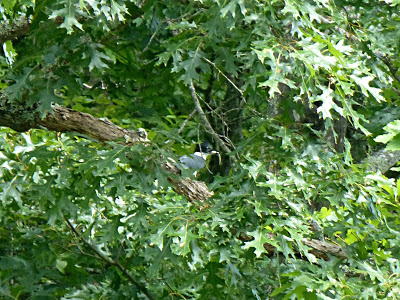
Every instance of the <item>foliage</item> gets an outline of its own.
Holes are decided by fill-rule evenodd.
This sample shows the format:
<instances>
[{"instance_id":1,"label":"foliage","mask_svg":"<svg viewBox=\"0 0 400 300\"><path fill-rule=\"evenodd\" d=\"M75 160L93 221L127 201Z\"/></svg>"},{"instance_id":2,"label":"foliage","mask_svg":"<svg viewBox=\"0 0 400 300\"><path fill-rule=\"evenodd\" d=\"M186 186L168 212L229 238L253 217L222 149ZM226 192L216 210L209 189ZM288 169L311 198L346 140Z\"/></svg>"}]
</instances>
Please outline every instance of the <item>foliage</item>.
<instances>
[{"instance_id":1,"label":"foliage","mask_svg":"<svg viewBox=\"0 0 400 300\"><path fill-rule=\"evenodd\" d=\"M380 135L375 138L375 141L387 144L387 149L390 150L399 150L400 148L399 142L399 138L398 134L400 133L399 127L400 123L399 120L394 120L396 121L391 122L384 127L384 130L389 133L382 135Z\"/></svg>"},{"instance_id":2,"label":"foliage","mask_svg":"<svg viewBox=\"0 0 400 300\"><path fill-rule=\"evenodd\" d=\"M29 32L22 38L4 41L5 57L1 58L1 92L10 103L34 109L43 116L57 104L102 117L128 129L146 127L152 144L127 146L112 142L102 144L74 133L60 134L39 129L20 134L6 128L0 129L0 198L2 205L0 212L0 294L7 299L141 299L145 297L157 299L396 299L400 293L399 244L399 180L368 172L355 158L364 158L369 147L377 148L372 137L390 132L376 139L397 151L399 87L397 68L399 64L399 28L398 1L313 1L281 0L265 1L219 0L185 1L54 0L24 1L1 1L0 12L10 26L25 17L30 20ZM222 159L229 167L210 167L214 174L204 170L200 176L216 195L206 205L189 202L174 192L162 167L166 157L176 157L189 152L193 141L210 138L197 114L186 121L195 106L188 86L192 81L213 129L233 142L236 149ZM343 247L345 258L332 255L326 261L313 254L303 241L309 238L329 241ZM344 119L350 127L345 137L341 136L335 123ZM333 150L343 137L343 151ZM275 246L275 252L267 251L265 243Z\"/></svg>"}]
</instances>

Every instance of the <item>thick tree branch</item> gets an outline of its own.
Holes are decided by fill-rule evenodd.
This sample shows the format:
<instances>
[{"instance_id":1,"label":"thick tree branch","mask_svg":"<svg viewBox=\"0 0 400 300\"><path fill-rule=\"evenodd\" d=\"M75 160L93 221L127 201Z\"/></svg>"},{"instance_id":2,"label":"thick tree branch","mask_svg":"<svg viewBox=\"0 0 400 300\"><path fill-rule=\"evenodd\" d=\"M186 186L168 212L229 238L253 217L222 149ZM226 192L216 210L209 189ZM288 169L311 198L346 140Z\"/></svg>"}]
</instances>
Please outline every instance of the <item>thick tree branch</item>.
<instances>
[{"instance_id":1,"label":"thick tree branch","mask_svg":"<svg viewBox=\"0 0 400 300\"><path fill-rule=\"evenodd\" d=\"M86 135L102 142L123 139L129 142L148 142L145 131L141 130L134 131L125 129L118 126L107 120L98 119L89 114L58 106L53 106L53 112L47 113L46 118L40 119L39 114L30 108L22 108L21 106L8 103L7 100L1 97L0 106L0 126L8 127L19 132L23 132L31 129L44 128L52 131L65 132L75 132Z\"/></svg>"},{"instance_id":2,"label":"thick tree branch","mask_svg":"<svg viewBox=\"0 0 400 300\"><path fill-rule=\"evenodd\" d=\"M38 124L50 130L61 132L75 132L87 135L100 141L111 141L121 139L128 139L128 141L137 142L146 142L147 140L143 131L132 131L124 129L114 124L106 119L104 120L96 118L89 114L58 106L53 107L53 113L48 113L46 117L42 120L38 120Z\"/></svg>"},{"instance_id":3,"label":"thick tree branch","mask_svg":"<svg viewBox=\"0 0 400 300\"><path fill-rule=\"evenodd\" d=\"M30 24L29 20L24 16L22 16L12 21L14 22L13 23L3 22L0 24L0 44L2 44L8 40L13 40L21 37L26 35L27 34L29 30Z\"/></svg>"},{"instance_id":4,"label":"thick tree branch","mask_svg":"<svg viewBox=\"0 0 400 300\"><path fill-rule=\"evenodd\" d=\"M314 255L318 258L323 259L327 261L330 259L329 255L335 256L342 259L346 257L346 253L340 246L333 243L320 240L307 238L302 240L303 244L311 248L308 252ZM275 254L276 247L268 243L265 243L263 246L266 251L271 255ZM254 237L241 233L238 239L245 242L252 241ZM271 233L267 233L267 237L272 240L275 240L276 238L275 234ZM297 255L302 255L296 247L294 249Z\"/></svg>"},{"instance_id":5,"label":"thick tree branch","mask_svg":"<svg viewBox=\"0 0 400 300\"><path fill-rule=\"evenodd\" d=\"M188 178L184 179L179 177L175 178L170 177L168 180L170 182L174 185L174 191L181 195L185 195L190 202L203 202L214 195L214 193L209 191L207 185L203 182L195 180ZM171 173L176 174L181 174L181 170L172 163L167 161L162 167Z\"/></svg>"},{"instance_id":6,"label":"thick tree branch","mask_svg":"<svg viewBox=\"0 0 400 300\"><path fill-rule=\"evenodd\" d=\"M207 186L204 182L193 180L189 178L184 179L180 178L175 179L173 178L169 178L169 181L174 185L174 189L178 194L185 195L190 202L203 202L214 195L214 193L209 191Z\"/></svg>"},{"instance_id":7,"label":"thick tree branch","mask_svg":"<svg viewBox=\"0 0 400 300\"><path fill-rule=\"evenodd\" d=\"M381 150L375 152L370 156L367 158L362 162L368 164L367 170L370 171L374 172L378 172L378 171L383 174L390 170L390 168L396 165L400 160L400 151L389 151L385 149L381 149Z\"/></svg>"},{"instance_id":8,"label":"thick tree branch","mask_svg":"<svg viewBox=\"0 0 400 300\"><path fill-rule=\"evenodd\" d=\"M302 242L306 245L312 249L309 252L315 255L316 257L321 258L325 260L329 260L329 255L331 255L335 256L339 258L345 258L346 256L346 252L338 245L328 242L322 240L312 239L306 238L308 239L303 239Z\"/></svg>"}]
</instances>

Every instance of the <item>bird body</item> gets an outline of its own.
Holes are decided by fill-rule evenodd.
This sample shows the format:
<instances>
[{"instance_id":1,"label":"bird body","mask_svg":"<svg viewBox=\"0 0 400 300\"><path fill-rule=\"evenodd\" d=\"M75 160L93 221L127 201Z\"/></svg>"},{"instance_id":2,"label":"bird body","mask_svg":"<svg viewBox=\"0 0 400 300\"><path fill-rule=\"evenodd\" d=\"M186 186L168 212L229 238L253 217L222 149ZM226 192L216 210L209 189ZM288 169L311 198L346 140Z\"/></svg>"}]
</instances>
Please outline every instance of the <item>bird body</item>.
<instances>
[{"instance_id":1,"label":"bird body","mask_svg":"<svg viewBox=\"0 0 400 300\"><path fill-rule=\"evenodd\" d=\"M180 166L184 169L202 169L206 164L206 159L208 155L209 154L205 154L198 152L196 152L190 155L184 155L179 158Z\"/></svg>"},{"instance_id":2,"label":"bird body","mask_svg":"<svg viewBox=\"0 0 400 300\"><path fill-rule=\"evenodd\" d=\"M208 142L204 141L201 145L197 145L194 153L189 155L184 155L179 158L179 164L177 164L177 167L183 169L190 169L199 170L205 167L206 163L206 160L209 155L217 153L216 151L212 150L211 146Z\"/></svg>"}]
</instances>

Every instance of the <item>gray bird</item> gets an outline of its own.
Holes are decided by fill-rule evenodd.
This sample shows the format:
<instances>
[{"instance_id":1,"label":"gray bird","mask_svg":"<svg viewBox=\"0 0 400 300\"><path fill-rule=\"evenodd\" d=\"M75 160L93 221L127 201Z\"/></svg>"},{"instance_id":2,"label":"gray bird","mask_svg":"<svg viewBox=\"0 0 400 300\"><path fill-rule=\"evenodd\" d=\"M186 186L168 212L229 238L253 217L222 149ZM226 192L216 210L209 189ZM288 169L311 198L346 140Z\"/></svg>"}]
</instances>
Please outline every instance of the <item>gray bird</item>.
<instances>
[{"instance_id":1,"label":"gray bird","mask_svg":"<svg viewBox=\"0 0 400 300\"><path fill-rule=\"evenodd\" d=\"M190 169L199 170L205 167L206 163L206 160L209 155L219 153L216 151L212 150L210 143L206 141L204 141L201 145L197 145L194 153L190 155L184 155L179 158L179 162L176 166L179 168L184 169Z\"/></svg>"}]
</instances>

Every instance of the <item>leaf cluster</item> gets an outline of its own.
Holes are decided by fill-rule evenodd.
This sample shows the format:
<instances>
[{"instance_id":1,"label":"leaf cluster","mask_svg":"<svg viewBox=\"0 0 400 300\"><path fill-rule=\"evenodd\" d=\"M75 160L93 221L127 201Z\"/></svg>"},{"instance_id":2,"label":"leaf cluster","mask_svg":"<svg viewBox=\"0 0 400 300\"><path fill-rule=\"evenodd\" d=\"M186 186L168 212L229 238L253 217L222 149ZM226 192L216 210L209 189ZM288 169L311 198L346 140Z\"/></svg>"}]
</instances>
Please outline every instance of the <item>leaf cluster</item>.
<instances>
[{"instance_id":1,"label":"leaf cluster","mask_svg":"<svg viewBox=\"0 0 400 300\"><path fill-rule=\"evenodd\" d=\"M57 104L108 119L117 124L131 129L145 127L150 143L126 146L116 142L100 143L72 133L60 134L39 129L20 134L4 127L0 131L0 297L32 299L237 299L395 299L399 293L399 180L368 171L361 162L369 148L378 147L372 138L387 131L375 141L388 143L390 149L398 150L398 46L395 42L399 35L398 1L255 1L233 0L174 1L43 0L39 1L2 1L0 13L11 24L23 17L30 25L24 37L7 37L4 48L5 58L0 59L2 110L9 103L22 108L31 108L44 117ZM203 124L193 101L195 94L215 133L232 151L213 161L200 175L215 195L205 203L192 203L175 192L162 165L169 157L176 158L193 150L194 142L214 136ZM341 249L341 254L327 253L321 257L310 245L309 240L329 243Z\"/></svg>"}]
</instances>

